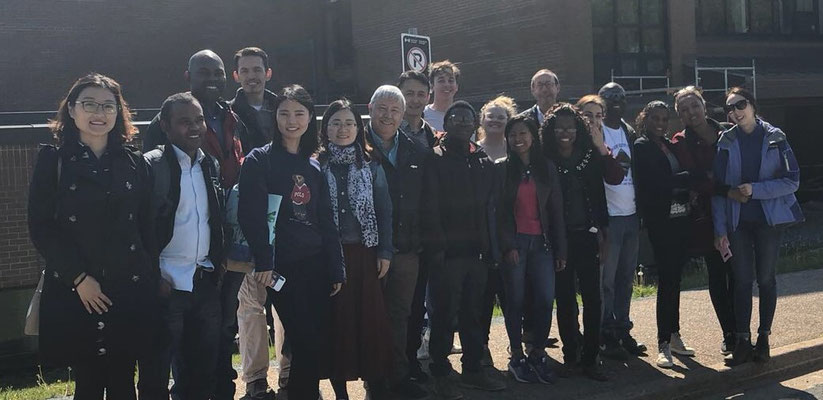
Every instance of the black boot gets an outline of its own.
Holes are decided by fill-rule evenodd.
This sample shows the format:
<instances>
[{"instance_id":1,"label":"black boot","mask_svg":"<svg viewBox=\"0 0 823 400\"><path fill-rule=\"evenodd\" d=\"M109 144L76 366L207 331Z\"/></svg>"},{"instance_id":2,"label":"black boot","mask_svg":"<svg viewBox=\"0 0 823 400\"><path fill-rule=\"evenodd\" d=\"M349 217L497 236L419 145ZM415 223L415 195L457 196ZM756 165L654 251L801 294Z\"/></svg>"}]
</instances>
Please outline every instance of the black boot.
<instances>
[{"instance_id":1,"label":"black boot","mask_svg":"<svg viewBox=\"0 0 823 400\"><path fill-rule=\"evenodd\" d=\"M769 343L768 334L759 334L756 345L754 349L754 361L762 363L768 362L771 358L770 353L770 347Z\"/></svg>"},{"instance_id":2,"label":"black boot","mask_svg":"<svg viewBox=\"0 0 823 400\"><path fill-rule=\"evenodd\" d=\"M738 338L738 339L735 345L735 349L731 356L726 358L726 364L731 367L741 365L752 360L753 356L753 351L751 343L750 338Z\"/></svg>"}]
</instances>

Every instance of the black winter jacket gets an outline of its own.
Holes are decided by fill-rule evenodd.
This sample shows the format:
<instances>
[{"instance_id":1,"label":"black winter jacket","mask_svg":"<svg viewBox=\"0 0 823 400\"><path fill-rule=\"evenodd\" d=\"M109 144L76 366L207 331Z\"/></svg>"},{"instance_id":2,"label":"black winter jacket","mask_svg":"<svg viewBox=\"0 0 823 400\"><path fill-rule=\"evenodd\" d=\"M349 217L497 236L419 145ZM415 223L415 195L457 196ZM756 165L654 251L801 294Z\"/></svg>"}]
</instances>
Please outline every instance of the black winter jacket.
<instances>
[{"instance_id":1,"label":"black winter jacket","mask_svg":"<svg viewBox=\"0 0 823 400\"><path fill-rule=\"evenodd\" d=\"M394 165L386 159L386 155L377 146L372 145L373 149L371 153L372 158L381 162L387 178L392 205L393 242L398 253L412 252L417 253L421 251L421 202L424 178L424 170L431 151L422 148L402 132L398 130L397 166ZM367 137L372 134L368 132Z\"/></svg>"},{"instance_id":2,"label":"black winter jacket","mask_svg":"<svg viewBox=\"0 0 823 400\"><path fill-rule=\"evenodd\" d=\"M468 149L458 149L459 143L450 141L447 134L430 156L426 166L423 190L423 246L429 254L443 253L446 258L455 257L475 257L492 260L489 227L494 208L493 201L496 187L494 165L480 146L470 143Z\"/></svg>"}]
</instances>

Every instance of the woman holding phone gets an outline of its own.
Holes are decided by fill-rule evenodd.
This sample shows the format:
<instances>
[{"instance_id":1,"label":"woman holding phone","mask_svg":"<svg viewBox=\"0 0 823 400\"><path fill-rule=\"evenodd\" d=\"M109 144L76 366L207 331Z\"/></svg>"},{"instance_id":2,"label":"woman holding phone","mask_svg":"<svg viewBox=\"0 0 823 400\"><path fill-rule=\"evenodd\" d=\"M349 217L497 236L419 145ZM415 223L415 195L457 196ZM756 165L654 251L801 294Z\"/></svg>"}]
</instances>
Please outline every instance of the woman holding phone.
<instances>
[{"instance_id":1,"label":"woman holding phone","mask_svg":"<svg viewBox=\"0 0 823 400\"><path fill-rule=\"evenodd\" d=\"M330 338L331 298L340 291L345 280L345 272L338 230L334 221L326 179L310 158L317 151L319 144L313 102L308 92L300 85L289 85L279 94L275 109L276 122L272 142L249 153L242 166L239 181L238 221L252 253L256 271L276 270L285 280L281 290L274 294L274 303L291 343L291 367L287 389L291 398L304 399L316 399L319 395L319 379L328 374L328 356L330 352ZM274 245L270 243L267 216L269 194L282 196L275 227L276 235Z\"/></svg>"},{"instance_id":2,"label":"woman holding phone","mask_svg":"<svg viewBox=\"0 0 823 400\"><path fill-rule=\"evenodd\" d=\"M734 366L750 361L767 362L770 358L769 336L777 302L776 283L776 268L784 225L805 219L794 194L799 185L799 167L784 132L757 116L757 103L751 92L739 87L731 88L726 97L725 108L729 119L737 125L723 133L718 142L718 152L713 164L713 174L716 181L724 187L711 199L716 248L731 258L734 281L734 307L737 342L728 364ZM752 287L755 277L759 288L760 315L757 345L752 349L750 327L752 308Z\"/></svg>"}]
</instances>

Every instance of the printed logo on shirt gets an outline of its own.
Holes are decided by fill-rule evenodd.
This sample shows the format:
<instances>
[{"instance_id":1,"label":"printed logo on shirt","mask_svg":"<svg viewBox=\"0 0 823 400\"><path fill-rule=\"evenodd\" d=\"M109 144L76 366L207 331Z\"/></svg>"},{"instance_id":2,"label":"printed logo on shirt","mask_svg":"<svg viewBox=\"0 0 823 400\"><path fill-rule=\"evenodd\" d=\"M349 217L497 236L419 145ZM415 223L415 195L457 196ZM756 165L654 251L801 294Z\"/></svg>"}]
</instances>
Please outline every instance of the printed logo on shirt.
<instances>
[{"instance_id":1,"label":"printed logo on shirt","mask_svg":"<svg viewBox=\"0 0 823 400\"><path fill-rule=\"evenodd\" d=\"M301 175L296 174L292 176L294 184L290 197L293 205L293 213L295 218L302 221L306 219L307 215L307 210L306 205L311 201L311 192L308 186L306 185L304 177Z\"/></svg>"}]
</instances>

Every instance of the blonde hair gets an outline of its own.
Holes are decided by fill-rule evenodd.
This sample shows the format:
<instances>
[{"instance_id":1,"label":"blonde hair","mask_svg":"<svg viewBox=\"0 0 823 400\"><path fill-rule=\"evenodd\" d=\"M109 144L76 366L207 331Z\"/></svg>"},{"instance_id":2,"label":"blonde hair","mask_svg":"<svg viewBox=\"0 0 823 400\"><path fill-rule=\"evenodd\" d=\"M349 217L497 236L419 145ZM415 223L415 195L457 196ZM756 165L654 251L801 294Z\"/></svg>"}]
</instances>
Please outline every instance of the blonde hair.
<instances>
[{"instance_id":1,"label":"blonde hair","mask_svg":"<svg viewBox=\"0 0 823 400\"><path fill-rule=\"evenodd\" d=\"M480 110L480 121L481 125L477 131L477 141L483 140L485 137L485 132L482 126L482 123L485 118L486 111L493 107L500 107L507 113L507 119L511 118L517 114L517 106L513 98L502 94L484 104Z\"/></svg>"},{"instance_id":2,"label":"blonde hair","mask_svg":"<svg viewBox=\"0 0 823 400\"><path fill-rule=\"evenodd\" d=\"M578 110L582 110L585 105L592 103L599 105L605 114L606 106L605 102L599 95L593 94L588 95L584 96L578 100L575 106Z\"/></svg>"}]
</instances>

